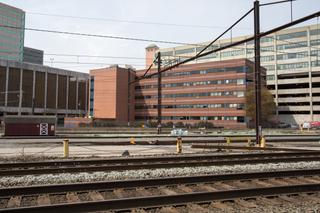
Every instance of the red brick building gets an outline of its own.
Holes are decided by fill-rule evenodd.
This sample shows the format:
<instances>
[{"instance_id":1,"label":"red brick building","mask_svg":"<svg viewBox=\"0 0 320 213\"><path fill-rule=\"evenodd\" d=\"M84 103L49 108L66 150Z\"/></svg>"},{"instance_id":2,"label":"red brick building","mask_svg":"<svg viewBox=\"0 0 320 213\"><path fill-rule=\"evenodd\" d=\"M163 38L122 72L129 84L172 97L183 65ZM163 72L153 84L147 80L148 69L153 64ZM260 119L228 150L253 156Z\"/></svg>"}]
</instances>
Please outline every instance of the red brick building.
<instances>
[{"instance_id":1,"label":"red brick building","mask_svg":"<svg viewBox=\"0 0 320 213\"><path fill-rule=\"evenodd\" d=\"M183 65L162 74L162 123L171 122L175 123L180 122L194 124L203 121L211 122L216 127L241 128L247 127L247 123L245 107L245 97L248 86L253 80L253 69L254 65L251 61L244 59L191 64ZM139 81L128 88L128 80L129 76L133 80L135 76L142 76L146 70L139 70L135 72L122 68L114 67L90 71L90 75L94 77L94 101L93 106L95 118L101 118L112 119L118 122L133 121L140 122L157 121L157 76ZM150 73L157 72L157 69L151 69ZM262 76L265 76L265 69L262 69ZM265 78L262 83L265 85ZM132 98L128 98L129 93Z\"/></svg>"},{"instance_id":2,"label":"red brick building","mask_svg":"<svg viewBox=\"0 0 320 213\"><path fill-rule=\"evenodd\" d=\"M116 65L108 68L96 69L90 71L90 92L89 115L95 118L100 119L106 120L114 122L121 124L126 124L134 121L134 88L133 84L129 87L129 82L134 80L136 74L131 69L123 68Z\"/></svg>"}]
</instances>

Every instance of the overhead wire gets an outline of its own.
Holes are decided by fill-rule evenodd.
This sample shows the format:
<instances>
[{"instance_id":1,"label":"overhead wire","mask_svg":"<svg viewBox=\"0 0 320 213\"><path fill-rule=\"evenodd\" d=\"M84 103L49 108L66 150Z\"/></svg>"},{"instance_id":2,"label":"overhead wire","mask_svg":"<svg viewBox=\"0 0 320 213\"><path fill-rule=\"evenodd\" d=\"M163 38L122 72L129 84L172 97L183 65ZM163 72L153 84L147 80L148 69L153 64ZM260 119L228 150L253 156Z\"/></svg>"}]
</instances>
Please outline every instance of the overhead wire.
<instances>
[{"instance_id":1,"label":"overhead wire","mask_svg":"<svg viewBox=\"0 0 320 213\"><path fill-rule=\"evenodd\" d=\"M106 35L100 34L96 34L84 33L74 32L64 31L45 29L35 28L25 27L21 27L6 25L1 24L0 27L14 29L31 31L49 33L62 34L79 36L92 37L100 38L115 39L126 40L144 42L153 42L160 43L171 44L186 45L197 46L197 44L188 43L182 42L169 41L161 40L148 39L140 38L129 37L119 36Z\"/></svg>"},{"instance_id":2,"label":"overhead wire","mask_svg":"<svg viewBox=\"0 0 320 213\"><path fill-rule=\"evenodd\" d=\"M224 27L222 26L218 26L200 25L196 25L182 24L172 23L156 22L136 21L120 19L102 18L93 17L75 16L68 15L54 14L43 13L33 12L27 12L27 14L34 15L46 16L57 17L67 18L76 19L92 20L97 21L117 22L123 23L140 24L152 25L161 26L184 27L195 28L220 29L224 29ZM251 30L251 28L240 27L237 29L250 30Z\"/></svg>"}]
</instances>

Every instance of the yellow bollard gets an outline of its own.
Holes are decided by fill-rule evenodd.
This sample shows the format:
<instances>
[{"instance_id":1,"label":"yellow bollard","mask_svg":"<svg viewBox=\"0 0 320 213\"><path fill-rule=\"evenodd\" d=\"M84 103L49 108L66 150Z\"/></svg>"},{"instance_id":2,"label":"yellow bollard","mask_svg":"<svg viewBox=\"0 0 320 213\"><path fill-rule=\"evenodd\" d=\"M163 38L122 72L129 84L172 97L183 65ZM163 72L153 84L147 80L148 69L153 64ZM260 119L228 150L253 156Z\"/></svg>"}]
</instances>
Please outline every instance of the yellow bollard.
<instances>
[{"instance_id":1,"label":"yellow bollard","mask_svg":"<svg viewBox=\"0 0 320 213\"><path fill-rule=\"evenodd\" d=\"M247 138L247 146L250 147L252 146L251 138Z\"/></svg>"},{"instance_id":2,"label":"yellow bollard","mask_svg":"<svg viewBox=\"0 0 320 213\"><path fill-rule=\"evenodd\" d=\"M131 137L130 142L130 144L135 145L136 144L135 141L134 137Z\"/></svg>"},{"instance_id":3,"label":"yellow bollard","mask_svg":"<svg viewBox=\"0 0 320 213\"><path fill-rule=\"evenodd\" d=\"M261 148L265 148L266 142L266 140L264 136L262 136L260 146Z\"/></svg>"},{"instance_id":4,"label":"yellow bollard","mask_svg":"<svg viewBox=\"0 0 320 213\"><path fill-rule=\"evenodd\" d=\"M182 138L180 137L177 138L177 142L176 146L177 152L178 154L182 153Z\"/></svg>"},{"instance_id":5,"label":"yellow bollard","mask_svg":"<svg viewBox=\"0 0 320 213\"><path fill-rule=\"evenodd\" d=\"M226 142L228 146L230 145L231 141L230 137L226 137Z\"/></svg>"},{"instance_id":6,"label":"yellow bollard","mask_svg":"<svg viewBox=\"0 0 320 213\"><path fill-rule=\"evenodd\" d=\"M69 139L64 139L63 142L63 151L64 153L63 154L64 158L68 158L69 156Z\"/></svg>"}]
</instances>

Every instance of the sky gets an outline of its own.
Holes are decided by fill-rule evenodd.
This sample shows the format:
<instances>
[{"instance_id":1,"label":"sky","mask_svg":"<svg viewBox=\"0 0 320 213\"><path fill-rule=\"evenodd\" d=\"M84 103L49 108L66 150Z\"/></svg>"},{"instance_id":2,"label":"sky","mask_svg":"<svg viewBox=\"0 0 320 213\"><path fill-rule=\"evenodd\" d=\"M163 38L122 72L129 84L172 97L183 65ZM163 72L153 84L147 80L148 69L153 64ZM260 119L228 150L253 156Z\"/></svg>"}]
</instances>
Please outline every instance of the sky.
<instances>
[{"instance_id":1,"label":"sky","mask_svg":"<svg viewBox=\"0 0 320 213\"><path fill-rule=\"evenodd\" d=\"M143 0L63 0L2 0L1 2L20 8L26 12L26 27L30 28L94 34L176 42L191 43L203 42L212 40L254 6L252 0ZM145 68L145 47L152 43L162 48L178 46L177 44L170 44L155 42L147 42L115 39L78 36L30 31L25 31L25 46L41 49L45 52L44 60L46 65L70 70L88 73L90 69L106 67L112 64L128 64L138 69ZM261 7L261 32L277 26L291 21L291 3L284 3ZM320 0L297 0L292 3L292 10L293 20L320 11ZM232 36L236 36L253 34L253 14L251 14L233 29ZM297 26L320 23L320 20L314 19ZM93 56L109 56L126 58L114 58L92 57ZM260 3L276 2L273 0L260 0ZM73 56L59 56L50 54L68 54ZM231 34L229 32L225 37L230 38ZM85 57L80 55L92 56Z\"/></svg>"}]
</instances>

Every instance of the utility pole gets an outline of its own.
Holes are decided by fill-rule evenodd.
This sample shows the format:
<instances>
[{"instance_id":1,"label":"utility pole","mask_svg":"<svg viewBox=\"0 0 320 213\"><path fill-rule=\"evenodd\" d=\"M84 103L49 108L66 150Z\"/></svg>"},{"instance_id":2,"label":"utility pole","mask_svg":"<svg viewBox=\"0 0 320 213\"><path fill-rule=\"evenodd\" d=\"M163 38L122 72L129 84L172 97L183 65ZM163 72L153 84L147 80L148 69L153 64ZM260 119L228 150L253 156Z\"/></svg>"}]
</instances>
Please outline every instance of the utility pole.
<instances>
[{"instance_id":1,"label":"utility pole","mask_svg":"<svg viewBox=\"0 0 320 213\"><path fill-rule=\"evenodd\" d=\"M258 0L254 1L254 33L255 53L255 67L254 71L255 77L254 81L255 89L255 120L256 140L256 144L260 144L261 134L261 126L260 121L261 115L260 117L261 105L261 82L260 61L260 24L259 9L260 5Z\"/></svg>"},{"instance_id":2,"label":"utility pole","mask_svg":"<svg viewBox=\"0 0 320 213\"><path fill-rule=\"evenodd\" d=\"M161 54L159 50L157 57L158 61L157 59L158 73L158 93L157 98L158 96L157 105L157 116L158 120L157 122L158 134L162 133L161 132L161 101L162 96L161 91Z\"/></svg>"},{"instance_id":3,"label":"utility pole","mask_svg":"<svg viewBox=\"0 0 320 213\"><path fill-rule=\"evenodd\" d=\"M35 111L35 98L32 98L32 115L34 115Z\"/></svg>"}]
</instances>

